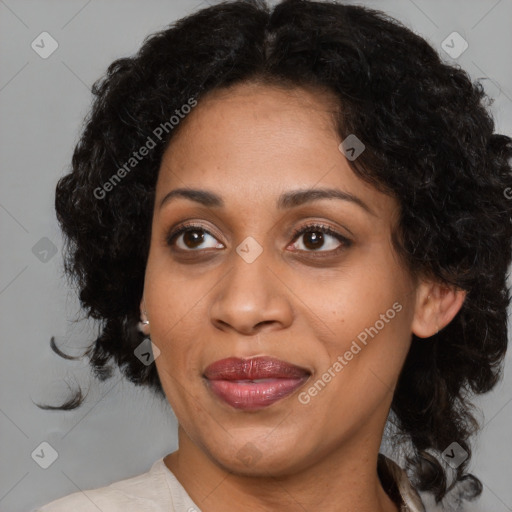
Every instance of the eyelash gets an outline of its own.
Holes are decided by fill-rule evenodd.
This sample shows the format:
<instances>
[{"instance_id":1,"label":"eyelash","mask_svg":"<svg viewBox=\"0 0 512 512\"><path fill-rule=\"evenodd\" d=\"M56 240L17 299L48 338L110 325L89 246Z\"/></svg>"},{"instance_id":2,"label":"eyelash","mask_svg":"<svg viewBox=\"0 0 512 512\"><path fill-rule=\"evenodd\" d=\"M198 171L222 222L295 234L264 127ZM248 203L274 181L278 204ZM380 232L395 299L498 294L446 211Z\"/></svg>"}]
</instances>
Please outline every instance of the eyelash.
<instances>
[{"instance_id":1,"label":"eyelash","mask_svg":"<svg viewBox=\"0 0 512 512\"><path fill-rule=\"evenodd\" d=\"M302 235L308 232L313 232L315 231L330 235L337 239L342 244L338 248L328 251L297 251L300 252L306 252L312 254L316 254L320 253L320 257L327 255L336 254L342 250L352 246L352 241L339 233L328 226L317 223L301 226L292 233L292 240L294 242ZM193 231L195 230L206 233L215 238L213 234L202 226L198 224L187 224L178 228L167 236L166 241L169 246L173 245L174 241L182 234L188 231ZM188 252L196 252L193 250L189 250Z\"/></svg>"},{"instance_id":2,"label":"eyelash","mask_svg":"<svg viewBox=\"0 0 512 512\"><path fill-rule=\"evenodd\" d=\"M303 234L309 232L313 232L317 231L323 234L327 234L332 236L338 240L341 244L338 248L327 251L304 251L313 254L320 254L320 257L328 255L336 254L342 250L348 248L353 242L347 238L339 233L328 226L317 223L313 224L305 225L295 230L292 234L292 240L295 241Z\"/></svg>"}]
</instances>

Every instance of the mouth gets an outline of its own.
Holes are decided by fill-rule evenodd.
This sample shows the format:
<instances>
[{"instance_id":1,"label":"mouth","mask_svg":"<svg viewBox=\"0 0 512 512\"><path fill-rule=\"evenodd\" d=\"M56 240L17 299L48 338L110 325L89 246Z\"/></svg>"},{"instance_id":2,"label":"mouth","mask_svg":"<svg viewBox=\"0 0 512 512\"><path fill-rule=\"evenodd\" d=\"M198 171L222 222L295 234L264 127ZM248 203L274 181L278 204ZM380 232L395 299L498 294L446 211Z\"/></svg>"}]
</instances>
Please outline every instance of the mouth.
<instances>
[{"instance_id":1,"label":"mouth","mask_svg":"<svg viewBox=\"0 0 512 512\"><path fill-rule=\"evenodd\" d=\"M311 372L306 369L278 359L267 357L257 357L249 359L229 358L220 360L208 366L203 374L208 388L213 394L235 409L254 410L266 407L291 395L309 379Z\"/></svg>"}]
</instances>

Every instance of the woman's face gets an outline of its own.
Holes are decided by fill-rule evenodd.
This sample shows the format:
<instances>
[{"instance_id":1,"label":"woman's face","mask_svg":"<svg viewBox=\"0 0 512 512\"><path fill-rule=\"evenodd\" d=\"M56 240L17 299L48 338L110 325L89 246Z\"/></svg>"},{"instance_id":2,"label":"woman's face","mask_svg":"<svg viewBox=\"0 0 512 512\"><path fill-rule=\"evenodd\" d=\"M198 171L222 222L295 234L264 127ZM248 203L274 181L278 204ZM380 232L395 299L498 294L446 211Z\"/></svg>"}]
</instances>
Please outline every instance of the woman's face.
<instances>
[{"instance_id":1,"label":"woman's face","mask_svg":"<svg viewBox=\"0 0 512 512\"><path fill-rule=\"evenodd\" d=\"M398 217L398 203L360 180L350 168L331 120L332 104L327 96L302 89L283 90L267 86L244 84L213 93L199 101L164 154L157 184L151 243L145 279L145 303L152 341L162 351L155 361L163 388L186 436L209 458L228 471L255 475L271 470L273 474L284 474L299 470L344 448L370 452L378 448L398 376L409 348L415 303L415 284L392 247L391 234ZM187 232L174 235L180 227L192 224Z\"/></svg>"}]
</instances>

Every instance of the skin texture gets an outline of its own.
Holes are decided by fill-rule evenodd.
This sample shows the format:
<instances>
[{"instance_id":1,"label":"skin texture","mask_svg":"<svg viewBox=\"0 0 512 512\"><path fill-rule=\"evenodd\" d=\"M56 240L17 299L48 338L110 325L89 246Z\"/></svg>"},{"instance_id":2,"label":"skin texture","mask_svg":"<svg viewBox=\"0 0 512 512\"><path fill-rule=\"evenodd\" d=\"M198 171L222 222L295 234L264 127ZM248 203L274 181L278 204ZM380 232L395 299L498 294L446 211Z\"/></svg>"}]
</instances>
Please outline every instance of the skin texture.
<instances>
[{"instance_id":1,"label":"skin texture","mask_svg":"<svg viewBox=\"0 0 512 512\"><path fill-rule=\"evenodd\" d=\"M462 304L465 293L410 275L391 244L391 233L398 219L399 205L395 199L380 192L356 177L338 147L341 142L332 122L333 100L326 94L304 89L285 90L259 84L246 83L208 94L189 115L164 154L158 178L141 316L151 322L145 329L161 352L155 362L165 393L179 421L179 450L163 459L203 512L320 510L327 511L398 511L381 487L376 470L377 456L397 379L410 346L411 333L427 338L450 322ZM212 395L201 376L208 364L227 357L247 357L270 355L308 369L312 374L307 383L292 395L258 411L235 410ZM397 302L402 308L307 405L298 401L298 394L309 387L348 350L359 334L374 324ZM321 199L290 208L277 208L277 198L285 191L332 187L357 197L367 208L348 200ZM159 208L164 195L177 188L204 189L220 195L225 203L223 207L205 206L186 198L175 198ZM320 222L351 241L347 245L327 233L317 250L311 243L311 230L293 239L294 229ZM207 229L202 242L186 245L182 234L170 246L166 236L187 221ZM264 251L249 264L235 250L250 235ZM248 453L255 454L250 464L242 456Z\"/></svg>"}]
</instances>

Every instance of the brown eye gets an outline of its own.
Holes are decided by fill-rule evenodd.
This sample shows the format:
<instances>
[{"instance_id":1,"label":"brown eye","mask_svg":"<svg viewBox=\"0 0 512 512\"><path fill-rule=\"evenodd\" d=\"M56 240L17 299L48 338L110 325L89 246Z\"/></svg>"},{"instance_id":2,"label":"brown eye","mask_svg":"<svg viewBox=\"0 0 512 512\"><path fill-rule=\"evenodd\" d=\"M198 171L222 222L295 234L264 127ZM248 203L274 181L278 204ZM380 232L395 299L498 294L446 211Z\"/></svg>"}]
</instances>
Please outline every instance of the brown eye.
<instances>
[{"instance_id":1,"label":"brown eye","mask_svg":"<svg viewBox=\"0 0 512 512\"><path fill-rule=\"evenodd\" d=\"M195 231L190 230L183 233L183 242L186 247L193 249L202 244L204 240L204 232L200 232L199 230L193 230Z\"/></svg>"},{"instance_id":2,"label":"brown eye","mask_svg":"<svg viewBox=\"0 0 512 512\"><path fill-rule=\"evenodd\" d=\"M201 249L216 248L223 248L224 246L209 232L201 226L186 225L179 228L167 237L167 244L171 246L176 246L179 250L186 251L196 251Z\"/></svg>"},{"instance_id":3,"label":"brown eye","mask_svg":"<svg viewBox=\"0 0 512 512\"><path fill-rule=\"evenodd\" d=\"M307 249L316 250L322 247L324 243L324 237L322 233L318 231L309 231L303 234L304 245Z\"/></svg>"},{"instance_id":4,"label":"brown eye","mask_svg":"<svg viewBox=\"0 0 512 512\"><path fill-rule=\"evenodd\" d=\"M323 253L336 252L341 249L349 247L352 243L349 239L327 226L319 225L311 225L298 229L293 236L296 241L293 245L296 250L306 252L318 252Z\"/></svg>"}]
</instances>

